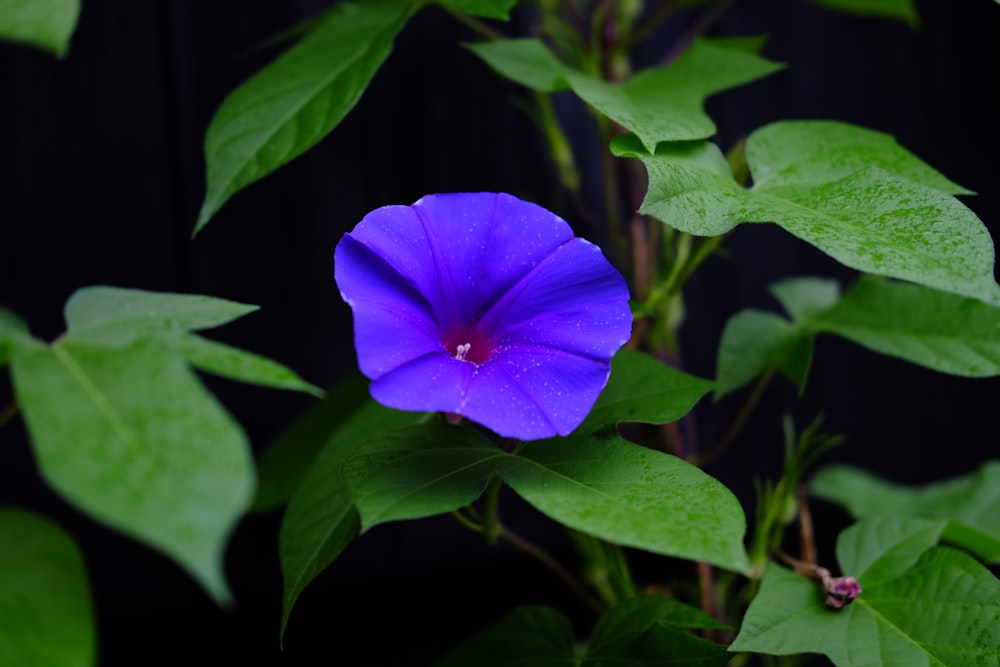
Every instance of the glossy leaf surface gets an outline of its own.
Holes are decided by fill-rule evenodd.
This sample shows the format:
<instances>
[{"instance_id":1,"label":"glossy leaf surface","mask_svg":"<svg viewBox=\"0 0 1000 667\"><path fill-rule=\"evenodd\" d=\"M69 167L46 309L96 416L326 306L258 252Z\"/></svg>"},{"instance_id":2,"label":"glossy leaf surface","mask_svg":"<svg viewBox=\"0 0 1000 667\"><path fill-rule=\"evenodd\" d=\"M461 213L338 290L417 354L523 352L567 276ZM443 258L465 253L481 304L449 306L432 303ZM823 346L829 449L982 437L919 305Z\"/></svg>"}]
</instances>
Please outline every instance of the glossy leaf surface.
<instances>
[{"instance_id":1,"label":"glossy leaf surface","mask_svg":"<svg viewBox=\"0 0 1000 667\"><path fill-rule=\"evenodd\" d=\"M612 150L619 156L640 158L648 170L650 185L640 210L678 229L698 235L719 235L741 222L773 222L851 268L878 275L894 277L991 303L1000 303L1000 288L993 277L994 249L990 234L975 214L947 193L961 190L916 159L894 148L891 139L866 129L822 121L779 122L758 130L748 139L746 151L755 187L746 190L733 181L725 158L714 144L696 141L662 145L651 155L635 137L625 135L612 142ZM836 160L824 163L824 150L836 152Z\"/></svg>"},{"instance_id":2,"label":"glossy leaf surface","mask_svg":"<svg viewBox=\"0 0 1000 667\"><path fill-rule=\"evenodd\" d=\"M729 650L774 654L823 653L838 667L852 667L875 664L896 667L943 665L956 667L973 664L994 665L1000 661L1000 582L984 567L964 552L934 545L944 523L912 520L869 520L851 527L838 539L838 558L845 573L856 576L864 589L854 602L838 611L826 606L819 585L773 563L766 568L759 592L747 612L740 633Z\"/></svg>"}]
</instances>

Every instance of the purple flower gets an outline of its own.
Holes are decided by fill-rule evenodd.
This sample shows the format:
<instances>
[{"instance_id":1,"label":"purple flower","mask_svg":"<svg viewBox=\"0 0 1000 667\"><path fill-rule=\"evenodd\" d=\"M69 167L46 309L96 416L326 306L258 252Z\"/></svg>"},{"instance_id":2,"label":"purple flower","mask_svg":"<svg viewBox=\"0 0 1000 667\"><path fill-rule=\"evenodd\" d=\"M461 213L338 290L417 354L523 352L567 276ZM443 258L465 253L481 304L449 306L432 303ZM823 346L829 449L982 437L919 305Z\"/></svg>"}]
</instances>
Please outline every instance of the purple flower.
<instances>
[{"instance_id":1,"label":"purple flower","mask_svg":"<svg viewBox=\"0 0 1000 667\"><path fill-rule=\"evenodd\" d=\"M353 309L356 347L360 370L372 380L370 391L376 400L390 407L412 411L439 411L464 416L504 436L527 440L569 434L586 416L610 375L610 359L629 338L632 320L626 283L593 243L574 237L569 224L549 211L506 194L466 193L425 196L412 206L387 206L371 212L337 244L334 274L342 297Z\"/></svg>"}]
</instances>

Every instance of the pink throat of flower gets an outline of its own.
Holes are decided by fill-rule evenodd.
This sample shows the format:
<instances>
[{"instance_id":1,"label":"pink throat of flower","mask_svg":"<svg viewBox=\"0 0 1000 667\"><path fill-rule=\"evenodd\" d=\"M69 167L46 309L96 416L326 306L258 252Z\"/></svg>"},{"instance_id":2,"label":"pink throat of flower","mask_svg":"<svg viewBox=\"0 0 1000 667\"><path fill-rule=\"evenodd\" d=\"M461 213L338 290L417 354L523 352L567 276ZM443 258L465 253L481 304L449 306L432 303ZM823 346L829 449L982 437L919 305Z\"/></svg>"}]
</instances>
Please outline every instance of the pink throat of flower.
<instances>
[{"instance_id":1,"label":"pink throat of flower","mask_svg":"<svg viewBox=\"0 0 1000 667\"><path fill-rule=\"evenodd\" d=\"M478 365L488 361L495 347L484 337L474 332L463 332L458 335L449 337L445 342L445 346L448 351L455 359L472 363Z\"/></svg>"}]
</instances>

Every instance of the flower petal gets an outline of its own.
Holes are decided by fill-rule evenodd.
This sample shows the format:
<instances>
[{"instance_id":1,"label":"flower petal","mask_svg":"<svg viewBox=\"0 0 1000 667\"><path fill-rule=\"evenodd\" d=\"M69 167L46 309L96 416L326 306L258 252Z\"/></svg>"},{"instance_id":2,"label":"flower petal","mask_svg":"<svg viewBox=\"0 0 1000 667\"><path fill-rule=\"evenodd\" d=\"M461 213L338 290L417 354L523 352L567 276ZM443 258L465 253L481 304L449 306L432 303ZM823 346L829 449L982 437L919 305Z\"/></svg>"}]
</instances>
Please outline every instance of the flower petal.
<instances>
[{"instance_id":1,"label":"flower petal","mask_svg":"<svg viewBox=\"0 0 1000 667\"><path fill-rule=\"evenodd\" d=\"M455 359L443 353L419 357L397 368L371 383L370 392L374 399L386 406L408 411L426 411L457 412L476 371L475 365Z\"/></svg>"},{"instance_id":2,"label":"flower petal","mask_svg":"<svg viewBox=\"0 0 1000 667\"><path fill-rule=\"evenodd\" d=\"M489 362L480 366L470 385L461 414L503 436L529 440L569 434L584 420L610 376L609 362L570 355L549 348L526 346L505 347Z\"/></svg>"},{"instance_id":3,"label":"flower petal","mask_svg":"<svg viewBox=\"0 0 1000 667\"><path fill-rule=\"evenodd\" d=\"M591 342L595 355L610 358L627 340L631 331L632 318L627 305L629 294L625 280L607 261L597 246L579 238L575 238L557 249L507 292L483 317L480 325L499 338L528 325L540 342L545 338L542 320L552 318L553 323L563 322L549 334L564 339L573 335L571 327L580 326L581 332L595 337Z\"/></svg>"},{"instance_id":4,"label":"flower petal","mask_svg":"<svg viewBox=\"0 0 1000 667\"><path fill-rule=\"evenodd\" d=\"M411 284L383 259L350 235L345 235L335 250L335 277L343 299L351 306L354 318L355 345L360 369L365 376L376 379L417 357L433 353L445 353L435 318L426 300Z\"/></svg>"},{"instance_id":5,"label":"flower petal","mask_svg":"<svg viewBox=\"0 0 1000 667\"><path fill-rule=\"evenodd\" d=\"M424 222L424 230L429 240L442 283L448 283L456 295L447 318L442 318L442 327L447 330L476 320L539 262L573 237L572 229L566 222L546 209L503 193L456 193L425 196L413 205L413 209Z\"/></svg>"}]
</instances>

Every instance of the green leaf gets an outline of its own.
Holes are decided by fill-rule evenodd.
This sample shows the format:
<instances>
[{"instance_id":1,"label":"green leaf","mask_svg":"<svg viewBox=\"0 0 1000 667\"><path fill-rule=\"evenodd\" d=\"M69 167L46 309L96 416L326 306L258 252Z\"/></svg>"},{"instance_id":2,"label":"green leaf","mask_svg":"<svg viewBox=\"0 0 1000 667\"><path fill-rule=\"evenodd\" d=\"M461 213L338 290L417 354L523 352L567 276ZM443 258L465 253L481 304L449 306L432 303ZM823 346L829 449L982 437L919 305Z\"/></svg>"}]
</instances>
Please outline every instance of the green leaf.
<instances>
[{"instance_id":1,"label":"green leaf","mask_svg":"<svg viewBox=\"0 0 1000 667\"><path fill-rule=\"evenodd\" d=\"M912 520L868 520L845 531L838 541L838 557L845 572L857 577L864 590L853 603L838 611L823 603L824 594L816 583L772 563L765 570L760 590L747 611L742 628L730 650L773 654L824 653L839 667L879 664L888 667L910 667L914 665L946 665L997 664L1000 659L1000 584L985 567L963 552L932 545L941 523Z\"/></svg>"},{"instance_id":2,"label":"green leaf","mask_svg":"<svg viewBox=\"0 0 1000 667\"><path fill-rule=\"evenodd\" d=\"M468 44L464 45L484 61L500 75L515 82L537 91L549 93L569 89L568 79L575 71L579 76L583 75L561 61L541 40L532 38L522 38L490 41Z\"/></svg>"},{"instance_id":3,"label":"green leaf","mask_svg":"<svg viewBox=\"0 0 1000 667\"><path fill-rule=\"evenodd\" d=\"M947 520L942 539L966 549L988 562L1000 563L1000 461L992 461L983 465L975 474L935 483L916 488L900 486L878 478L868 472L847 466L832 466L822 469L809 484L811 493L820 498L843 505L855 518L876 517L912 517Z\"/></svg>"},{"instance_id":4,"label":"green leaf","mask_svg":"<svg viewBox=\"0 0 1000 667\"><path fill-rule=\"evenodd\" d=\"M740 388L768 369L779 370L798 387L800 394L804 391L812 356L813 336L798 326L775 314L748 309L739 312L730 318L723 331L717 362L717 386L715 394L716 400Z\"/></svg>"},{"instance_id":5,"label":"green leaf","mask_svg":"<svg viewBox=\"0 0 1000 667\"><path fill-rule=\"evenodd\" d=\"M770 290L795 321L790 322L772 313L748 309L738 313L729 320L723 332L717 364L717 379L716 400L741 387L765 370L773 369L785 374L803 393L811 363L814 335L805 324L810 316L832 306L839 298L839 288L836 281L809 277L799 277L785 280L771 286Z\"/></svg>"},{"instance_id":6,"label":"green leaf","mask_svg":"<svg viewBox=\"0 0 1000 667\"><path fill-rule=\"evenodd\" d=\"M246 383L275 388L302 391L321 398L324 393L321 389L307 382L285 366L264 357L191 334L183 334L177 338L177 349L190 364L203 371Z\"/></svg>"},{"instance_id":7,"label":"green leaf","mask_svg":"<svg viewBox=\"0 0 1000 667\"><path fill-rule=\"evenodd\" d=\"M694 466L670 455L635 445L615 436L605 438L572 437L527 443L500 474L521 497L551 518L571 528L617 544L635 547L656 553L712 563L729 570L746 571L749 566L742 542L746 526L741 505L726 487Z\"/></svg>"},{"instance_id":8,"label":"green leaf","mask_svg":"<svg viewBox=\"0 0 1000 667\"><path fill-rule=\"evenodd\" d=\"M93 339L108 342L122 340L127 344L141 336L152 333L194 330L212 328L232 321L257 310L257 306L200 295L165 293L103 286L78 289L66 303L64 312L67 325L79 337L90 336L93 329Z\"/></svg>"},{"instance_id":9,"label":"green leaf","mask_svg":"<svg viewBox=\"0 0 1000 667\"><path fill-rule=\"evenodd\" d=\"M163 552L188 569L220 603L230 599L223 575L223 550L228 535L247 506L253 491L254 473L248 445L240 428L198 381L184 362L166 344L152 339L134 342L130 346L111 348L75 340L71 332L50 347L29 340L15 345L12 360L14 385L43 477L54 490L92 517Z\"/></svg>"},{"instance_id":10,"label":"green leaf","mask_svg":"<svg viewBox=\"0 0 1000 667\"><path fill-rule=\"evenodd\" d=\"M591 412L575 433L586 436L607 426L623 422L636 422L652 424L663 424L676 420L688 413L698 401L715 386L712 382L686 374L662 363L645 354L624 349L617 353L612 362L612 371L608 384L598 398Z\"/></svg>"},{"instance_id":11,"label":"green leaf","mask_svg":"<svg viewBox=\"0 0 1000 667\"><path fill-rule=\"evenodd\" d=\"M96 665L97 647L94 617L83 559L72 538L48 520L31 513L11 508L0 508L0 608L0 663L6 667L85 667Z\"/></svg>"},{"instance_id":12,"label":"green leaf","mask_svg":"<svg viewBox=\"0 0 1000 667\"><path fill-rule=\"evenodd\" d=\"M437 0L442 5L457 10L485 18L499 19L504 21L509 20L509 11L517 4L518 0Z\"/></svg>"},{"instance_id":13,"label":"green leaf","mask_svg":"<svg viewBox=\"0 0 1000 667\"><path fill-rule=\"evenodd\" d=\"M650 185L640 211L654 216L681 231L708 236L724 233L740 222L773 222L851 268L874 274L898 278L991 303L1000 303L1000 289L993 277L994 251L991 236L974 213L944 191L958 188L918 162L891 148L895 145L883 135L858 128L845 129L841 124L813 121L769 125L752 134L747 143L747 158L755 180L754 189L746 190L734 182L721 151L709 142L689 142L661 145L653 156L634 137L617 137L611 147L615 155L640 158L648 170ZM836 152L836 160L827 164L826 149Z\"/></svg>"},{"instance_id":14,"label":"green leaf","mask_svg":"<svg viewBox=\"0 0 1000 667\"><path fill-rule=\"evenodd\" d=\"M836 280L813 277L794 277L770 285L769 289L782 306L795 321L802 321L833 306L841 296L839 285Z\"/></svg>"},{"instance_id":15,"label":"green leaf","mask_svg":"<svg viewBox=\"0 0 1000 667\"><path fill-rule=\"evenodd\" d=\"M861 277L834 306L809 318L808 325L813 331L837 334L879 353L897 357L945 373L970 377L986 377L1000 375L1000 309L977 300L945 293L919 286L893 282L873 277Z\"/></svg>"},{"instance_id":16,"label":"green leaf","mask_svg":"<svg viewBox=\"0 0 1000 667\"><path fill-rule=\"evenodd\" d=\"M913 27L917 27L920 22L914 0L811 0L815 3L846 13L853 14L864 17L873 17L895 19L903 22Z\"/></svg>"},{"instance_id":17,"label":"green leaf","mask_svg":"<svg viewBox=\"0 0 1000 667\"><path fill-rule=\"evenodd\" d=\"M368 397L368 380L359 374L355 374L329 391L323 400L312 405L305 414L280 433L265 449L258 463L258 478L257 493L252 507L252 511L264 511L274 509L285 503L294 491L333 432L363 405Z\"/></svg>"},{"instance_id":18,"label":"green leaf","mask_svg":"<svg viewBox=\"0 0 1000 667\"><path fill-rule=\"evenodd\" d=\"M344 464L359 448L366 446L370 440L402 427L412 425L424 417L421 413L402 412L386 408L370 400L325 438L324 446L292 495L280 529L279 549L284 581L283 612L281 630L283 634L294 604L307 585L335 559L360 531L360 518L348 488L341 475Z\"/></svg>"},{"instance_id":19,"label":"green leaf","mask_svg":"<svg viewBox=\"0 0 1000 667\"><path fill-rule=\"evenodd\" d=\"M668 67L645 69L623 85L612 85L564 64L538 39L519 39L477 44L468 47L503 76L539 91L552 92L569 87L591 107L638 135L647 152L652 153L660 142L702 139L715 134L715 125L702 109L705 99L713 94L751 82L781 69L782 65L768 61L749 51L747 42L698 40Z\"/></svg>"},{"instance_id":20,"label":"green leaf","mask_svg":"<svg viewBox=\"0 0 1000 667\"><path fill-rule=\"evenodd\" d=\"M435 667L468 667L472 665L479 667L571 667L578 663L575 659L573 628L569 620L558 611L541 605L519 607L485 630L469 638L445 657L435 663Z\"/></svg>"},{"instance_id":21,"label":"green leaf","mask_svg":"<svg viewBox=\"0 0 1000 667\"><path fill-rule=\"evenodd\" d=\"M472 503L484 490L491 475L509 461L510 457L473 431L463 427L438 424L422 424L370 438L354 455L346 460L342 473L361 516L362 530L367 530L380 523L396 520L421 518L449 512Z\"/></svg>"},{"instance_id":22,"label":"green leaf","mask_svg":"<svg viewBox=\"0 0 1000 667\"><path fill-rule=\"evenodd\" d=\"M770 124L753 132L746 145L747 158L752 166L755 188L781 187L814 183L829 183L875 166L898 177L954 195L965 195L973 193L948 179L905 149L890 135L842 122L809 120L805 121L783 121Z\"/></svg>"},{"instance_id":23,"label":"green leaf","mask_svg":"<svg viewBox=\"0 0 1000 667\"><path fill-rule=\"evenodd\" d=\"M75 29L80 11L80 0L0 0L0 38L30 44L49 51L60 58L68 51L70 39Z\"/></svg>"},{"instance_id":24,"label":"green leaf","mask_svg":"<svg viewBox=\"0 0 1000 667\"><path fill-rule=\"evenodd\" d=\"M712 618L694 620L699 612L676 601L658 596L640 596L625 601L612 609L599 620L587 646L575 647L572 624L563 614L544 606L526 606L518 608L493 625L470 638L437 663L435 667L570 667L624 667L640 665L686 665L704 667L725 664L731 657L723 646L704 640L677 628L690 627L721 627Z\"/></svg>"},{"instance_id":25,"label":"green leaf","mask_svg":"<svg viewBox=\"0 0 1000 667\"><path fill-rule=\"evenodd\" d=\"M206 135L207 192L195 229L196 234L233 194L290 161L314 145L331 131L355 105L378 69L390 53L394 39L418 6L418 0L356 0L337 4L303 39L232 92L224 101L212 121Z\"/></svg>"},{"instance_id":26,"label":"green leaf","mask_svg":"<svg viewBox=\"0 0 1000 667\"><path fill-rule=\"evenodd\" d=\"M29 331L27 326L21 318L14 313L0 306L0 368L3 368L9 361L11 346L13 341L17 339L29 338Z\"/></svg>"},{"instance_id":27,"label":"green leaf","mask_svg":"<svg viewBox=\"0 0 1000 667\"><path fill-rule=\"evenodd\" d=\"M643 70L623 85L616 86L591 77L571 74L569 81L573 91L591 106L638 136L647 151L653 153L660 142L696 140L712 136L716 131L715 125L703 109L705 99L717 93L749 83L782 69L783 65L771 62L742 49L735 49L700 38L668 67Z\"/></svg>"}]
</instances>

